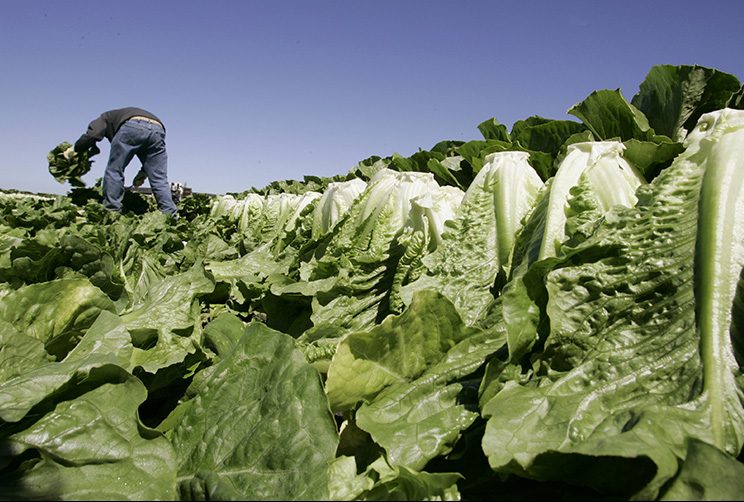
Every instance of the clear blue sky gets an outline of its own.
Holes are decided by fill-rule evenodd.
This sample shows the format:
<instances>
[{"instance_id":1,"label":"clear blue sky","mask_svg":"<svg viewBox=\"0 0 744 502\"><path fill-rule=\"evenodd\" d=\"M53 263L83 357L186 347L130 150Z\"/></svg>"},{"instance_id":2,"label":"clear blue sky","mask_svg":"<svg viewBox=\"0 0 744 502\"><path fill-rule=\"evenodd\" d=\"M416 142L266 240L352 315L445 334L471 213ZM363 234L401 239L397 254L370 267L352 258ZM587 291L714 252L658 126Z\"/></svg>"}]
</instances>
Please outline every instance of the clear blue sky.
<instances>
[{"instance_id":1,"label":"clear blue sky","mask_svg":"<svg viewBox=\"0 0 744 502\"><path fill-rule=\"evenodd\" d=\"M653 64L699 64L730 73L744 81L744 0L583 1L307 0L129 0L122 2L83 0L0 0L0 93L2 97L0 188L65 194L71 186L57 183L48 172L46 154L62 141L74 142L101 111L126 106L140 106L160 116L166 124L170 180L185 183L195 191L215 193L238 192L279 180L343 174L367 156L410 155L444 140L482 139L476 125L492 116L510 128L514 121L536 115L556 119L576 119L566 111L596 89L619 89L630 100ZM110 146L105 138L91 171L82 179L90 186L103 174ZM128 182L140 165L136 158L126 171Z\"/></svg>"}]
</instances>

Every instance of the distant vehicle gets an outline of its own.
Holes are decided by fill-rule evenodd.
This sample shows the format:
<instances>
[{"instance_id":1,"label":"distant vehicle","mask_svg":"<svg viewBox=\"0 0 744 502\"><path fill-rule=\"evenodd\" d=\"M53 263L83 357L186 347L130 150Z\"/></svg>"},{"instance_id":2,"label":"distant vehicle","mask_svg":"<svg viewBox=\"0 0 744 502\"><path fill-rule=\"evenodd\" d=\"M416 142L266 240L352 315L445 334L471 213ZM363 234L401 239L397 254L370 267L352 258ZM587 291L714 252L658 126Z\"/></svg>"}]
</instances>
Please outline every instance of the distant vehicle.
<instances>
[{"instance_id":1,"label":"distant vehicle","mask_svg":"<svg viewBox=\"0 0 744 502\"><path fill-rule=\"evenodd\" d=\"M174 202L178 202L184 197L192 195L192 189L180 183L174 182L169 183L171 187L171 191Z\"/></svg>"},{"instance_id":2,"label":"distant vehicle","mask_svg":"<svg viewBox=\"0 0 744 502\"><path fill-rule=\"evenodd\" d=\"M185 197L190 196L193 194L192 188L188 187L184 184L176 182L170 182L171 192L173 199L176 203ZM133 186L129 188L130 191L139 193L145 195L152 195L152 190L148 187L142 187L144 186L136 187Z\"/></svg>"}]
</instances>

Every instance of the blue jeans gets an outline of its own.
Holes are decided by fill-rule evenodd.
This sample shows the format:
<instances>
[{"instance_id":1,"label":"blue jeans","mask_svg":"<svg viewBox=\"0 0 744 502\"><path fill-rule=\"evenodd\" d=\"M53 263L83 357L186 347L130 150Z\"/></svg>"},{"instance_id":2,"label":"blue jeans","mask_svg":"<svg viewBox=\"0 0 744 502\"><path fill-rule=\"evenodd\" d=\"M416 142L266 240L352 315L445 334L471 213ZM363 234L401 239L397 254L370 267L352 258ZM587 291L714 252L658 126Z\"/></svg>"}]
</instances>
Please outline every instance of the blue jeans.
<instances>
[{"instance_id":1,"label":"blue jeans","mask_svg":"<svg viewBox=\"0 0 744 502\"><path fill-rule=\"evenodd\" d=\"M136 154L142 164L142 168L147 175L151 189L160 210L169 215L177 215L177 208L172 198L171 190L167 175L167 155L165 145L165 130L158 125L149 122L137 120L129 120L122 125L112 139L109 158L103 180L103 204L108 210L121 211L125 188L124 170Z\"/></svg>"}]
</instances>

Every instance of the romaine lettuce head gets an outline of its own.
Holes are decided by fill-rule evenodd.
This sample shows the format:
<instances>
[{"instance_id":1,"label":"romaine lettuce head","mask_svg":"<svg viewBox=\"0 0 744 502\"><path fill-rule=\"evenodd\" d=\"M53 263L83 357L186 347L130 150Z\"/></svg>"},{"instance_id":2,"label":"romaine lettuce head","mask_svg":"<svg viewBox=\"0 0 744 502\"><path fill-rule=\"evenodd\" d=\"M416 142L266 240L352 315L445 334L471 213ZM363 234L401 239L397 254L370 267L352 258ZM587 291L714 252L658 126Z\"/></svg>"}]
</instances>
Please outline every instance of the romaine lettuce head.
<instances>
[{"instance_id":1,"label":"romaine lettuce head","mask_svg":"<svg viewBox=\"0 0 744 502\"><path fill-rule=\"evenodd\" d=\"M351 205L364 190L368 184L360 178L354 178L350 180L339 182L330 182L320 198L313 212L313 217L312 238L316 240L333 229L338 222L346 213Z\"/></svg>"},{"instance_id":2,"label":"romaine lettuce head","mask_svg":"<svg viewBox=\"0 0 744 502\"><path fill-rule=\"evenodd\" d=\"M481 317L494 299L494 285L499 275L509 267L516 235L521 228L523 220L531 209L544 183L528 161L529 154L525 152L508 151L490 154L485 157L485 164L467 190L453 218L446 224L441 243L434 251L421 259L426 269L422 275L402 288L401 297L406 304L410 304L414 292L423 289L432 289L442 294L454 303L463 319L472 324Z\"/></svg>"},{"instance_id":3,"label":"romaine lettuce head","mask_svg":"<svg viewBox=\"0 0 744 502\"><path fill-rule=\"evenodd\" d=\"M64 154L73 145L68 142L62 142L53 149L47 154L48 168L51 175L60 183L68 182L74 187L84 187L85 185L81 178L90 171L93 161L91 157L95 155L94 150L87 150L83 152L76 152L71 156Z\"/></svg>"},{"instance_id":4,"label":"romaine lettuce head","mask_svg":"<svg viewBox=\"0 0 744 502\"><path fill-rule=\"evenodd\" d=\"M442 242L442 234L445 230L445 223L455 218L458 210L465 194L461 189L451 186L442 186L434 191L420 195L412 199L411 216L411 224L414 230L424 231L428 238L428 249L430 253Z\"/></svg>"},{"instance_id":5,"label":"romaine lettuce head","mask_svg":"<svg viewBox=\"0 0 744 502\"><path fill-rule=\"evenodd\" d=\"M740 348L744 339L744 189L744 111L725 109L703 115L686 140L686 150L651 183L638 188L638 202L631 208L616 206L605 215L595 233L574 247L563 247L563 254L542 262L545 272L522 285L535 298L545 298L539 314L550 328L546 337L528 357L533 370L526 382L510 381L483 404L482 413L488 420L482 446L494 471L521 472L538 479L549 479L560 465L561 476L613 495L645 500L655 499L664 485L676 475L691 440L700 440L735 458L744 443L744 414ZM588 465L594 466L592 477L585 474Z\"/></svg>"},{"instance_id":6,"label":"romaine lettuce head","mask_svg":"<svg viewBox=\"0 0 744 502\"><path fill-rule=\"evenodd\" d=\"M551 257L557 254L561 245L567 238L566 231L567 214L571 198L583 190L589 191L596 207L604 213L616 205L633 206L636 200L635 191L645 181L641 173L621 156L625 147L620 141L575 142L568 146L566 155L560 164L551 184L545 222L545 231L542 239L539 256L540 259Z\"/></svg>"}]
</instances>

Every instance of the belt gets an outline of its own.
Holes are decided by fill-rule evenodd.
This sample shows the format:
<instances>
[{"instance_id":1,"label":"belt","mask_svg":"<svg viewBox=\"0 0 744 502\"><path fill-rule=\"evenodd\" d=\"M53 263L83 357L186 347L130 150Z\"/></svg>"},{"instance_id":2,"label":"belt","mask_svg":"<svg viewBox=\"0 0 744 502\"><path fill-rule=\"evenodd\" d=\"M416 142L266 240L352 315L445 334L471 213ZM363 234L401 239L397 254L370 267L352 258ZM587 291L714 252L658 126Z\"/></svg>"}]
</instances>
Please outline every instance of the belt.
<instances>
[{"instance_id":1,"label":"belt","mask_svg":"<svg viewBox=\"0 0 744 502\"><path fill-rule=\"evenodd\" d=\"M143 116L134 116L127 119L130 120L140 120L152 123L164 128L164 127L161 122L151 118Z\"/></svg>"}]
</instances>

